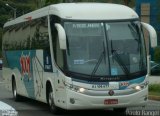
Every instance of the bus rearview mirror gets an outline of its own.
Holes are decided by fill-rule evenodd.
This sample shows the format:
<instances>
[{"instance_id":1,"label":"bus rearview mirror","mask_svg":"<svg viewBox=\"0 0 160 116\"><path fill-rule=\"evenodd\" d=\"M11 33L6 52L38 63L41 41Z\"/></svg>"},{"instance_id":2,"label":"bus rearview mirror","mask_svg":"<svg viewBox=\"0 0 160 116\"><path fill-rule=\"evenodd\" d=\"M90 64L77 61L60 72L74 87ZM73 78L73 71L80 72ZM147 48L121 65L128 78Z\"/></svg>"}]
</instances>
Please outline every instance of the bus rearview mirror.
<instances>
[{"instance_id":1,"label":"bus rearview mirror","mask_svg":"<svg viewBox=\"0 0 160 116\"><path fill-rule=\"evenodd\" d=\"M56 23L55 26L58 32L59 43L60 45L60 49L64 49L65 51L66 47L66 34L64 29L61 25L61 24Z\"/></svg>"},{"instance_id":2,"label":"bus rearview mirror","mask_svg":"<svg viewBox=\"0 0 160 116\"><path fill-rule=\"evenodd\" d=\"M149 32L149 36L151 45L151 47L156 47L157 45L157 34L154 28L150 25L146 23L142 22L141 21L142 26Z\"/></svg>"}]
</instances>

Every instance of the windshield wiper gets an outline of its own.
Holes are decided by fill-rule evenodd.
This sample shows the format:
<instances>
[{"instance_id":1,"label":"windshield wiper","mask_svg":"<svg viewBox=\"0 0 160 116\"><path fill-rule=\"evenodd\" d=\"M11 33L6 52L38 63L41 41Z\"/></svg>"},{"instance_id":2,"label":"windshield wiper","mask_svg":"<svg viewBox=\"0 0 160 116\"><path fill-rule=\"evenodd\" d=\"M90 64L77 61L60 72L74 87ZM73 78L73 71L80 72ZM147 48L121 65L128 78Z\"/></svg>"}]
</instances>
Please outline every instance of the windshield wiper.
<instances>
[{"instance_id":1,"label":"windshield wiper","mask_svg":"<svg viewBox=\"0 0 160 116\"><path fill-rule=\"evenodd\" d=\"M99 58L98 57L98 61L95 66L91 74L90 79L91 81L92 79L92 78L95 74L99 67L101 62L102 62L102 60L105 55L105 46L103 41L103 50ZM105 63L106 63L106 62L105 61Z\"/></svg>"},{"instance_id":2,"label":"windshield wiper","mask_svg":"<svg viewBox=\"0 0 160 116\"><path fill-rule=\"evenodd\" d=\"M120 66L125 74L128 75L129 75L129 73L128 69L124 63L119 55L116 50L112 50L113 58L115 55L115 58L114 58Z\"/></svg>"},{"instance_id":3,"label":"windshield wiper","mask_svg":"<svg viewBox=\"0 0 160 116\"><path fill-rule=\"evenodd\" d=\"M127 67L126 66L117 52L118 51L113 49L113 44L111 39L111 52L114 58L114 55L115 56L114 60L115 59L122 69L125 74L128 75L129 75L129 72Z\"/></svg>"}]
</instances>

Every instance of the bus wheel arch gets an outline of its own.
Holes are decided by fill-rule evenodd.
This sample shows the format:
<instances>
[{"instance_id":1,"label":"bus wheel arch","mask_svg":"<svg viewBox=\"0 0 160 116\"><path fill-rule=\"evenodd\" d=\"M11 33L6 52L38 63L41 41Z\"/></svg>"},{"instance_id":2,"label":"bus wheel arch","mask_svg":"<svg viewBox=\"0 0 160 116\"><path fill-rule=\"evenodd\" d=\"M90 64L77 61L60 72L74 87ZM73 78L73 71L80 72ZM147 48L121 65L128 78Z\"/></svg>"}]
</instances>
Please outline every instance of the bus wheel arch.
<instances>
[{"instance_id":1,"label":"bus wheel arch","mask_svg":"<svg viewBox=\"0 0 160 116\"><path fill-rule=\"evenodd\" d=\"M46 100L50 110L53 114L59 114L59 108L55 105L54 100L54 94L51 83L52 82L48 81L46 83Z\"/></svg>"}]
</instances>

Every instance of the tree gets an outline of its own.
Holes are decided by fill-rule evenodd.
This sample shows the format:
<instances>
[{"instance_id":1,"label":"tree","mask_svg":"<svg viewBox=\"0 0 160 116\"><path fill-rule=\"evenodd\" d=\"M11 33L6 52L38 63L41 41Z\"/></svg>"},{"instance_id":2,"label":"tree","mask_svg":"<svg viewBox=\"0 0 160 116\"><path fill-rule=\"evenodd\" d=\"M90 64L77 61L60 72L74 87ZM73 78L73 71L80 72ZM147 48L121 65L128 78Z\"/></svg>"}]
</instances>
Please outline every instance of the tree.
<instances>
[{"instance_id":1,"label":"tree","mask_svg":"<svg viewBox=\"0 0 160 116\"><path fill-rule=\"evenodd\" d=\"M0 28L0 45L2 45L2 28ZM2 47L0 47L0 59L2 56Z\"/></svg>"},{"instance_id":2,"label":"tree","mask_svg":"<svg viewBox=\"0 0 160 116\"><path fill-rule=\"evenodd\" d=\"M36 10L33 0L0 0L0 15L1 13L0 18L0 45L2 46L2 29L5 22L6 22L13 17L13 10L10 8L6 6L6 3L12 6L17 9L17 16L20 16L26 13L33 11L35 8ZM2 51L2 47L1 46L0 49L0 57L2 56L1 51Z\"/></svg>"},{"instance_id":3,"label":"tree","mask_svg":"<svg viewBox=\"0 0 160 116\"><path fill-rule=\"evenodd\" d=\"M46 0L45 2L45 6L52 4L61 3L66 1L64 0Z\"/></svg>"},{"instance_id":4,"label":"tree","mask_svg":"<svg viewBox=\"0 0 160 116\"><path fill-rule=\"evenodd\" d=\"M124 3L128 6L130 1L131 0L124 0Z\"/></svg>"},{"instance_id":5,"label":"tree","mask_svg":"<svg viewBox=\"0 0 160 116\"><path fill-rule=\"evenodd\" d=\"M154 60L155 62L160 63L160 46L159 46L155 48L154 49Z\"/></svg>"},{"instance_id":6,"label":"tree","mask_svg":"<svg viewBox=\"0 0 160 116\"><path fill-rule=\"evenodd\" d=\"M4 23L9 19L12 18L8 15L4 15L0 16L0 28L3 28Z\"/></svg>"}]
</instances>

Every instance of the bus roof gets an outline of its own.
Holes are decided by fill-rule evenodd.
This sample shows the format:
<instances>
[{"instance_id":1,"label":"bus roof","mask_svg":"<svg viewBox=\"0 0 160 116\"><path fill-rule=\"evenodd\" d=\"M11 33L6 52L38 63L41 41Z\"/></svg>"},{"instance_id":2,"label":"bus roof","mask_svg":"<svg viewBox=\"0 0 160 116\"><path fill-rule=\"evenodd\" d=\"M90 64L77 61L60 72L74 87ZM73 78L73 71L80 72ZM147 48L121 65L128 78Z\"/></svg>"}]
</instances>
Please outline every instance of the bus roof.
<instances>
[{"instance_id":1,"label":"bus roof","mask_svg":"<svg viewBox=\"0 0 160 116\"><path fill-rule=\"evenodd\" d=\"M53 14L54 15L56 15L64 19L77 20L119 20L132 19L139 18L136 12L132 9L126 6L118 4L102 3L59 3L61 4L56 4L45 7L34 11L19 17L14 20L8 21L10 22L5 23L4 27L27 21L41 17Z\"/></svg>"}]
</instances>

